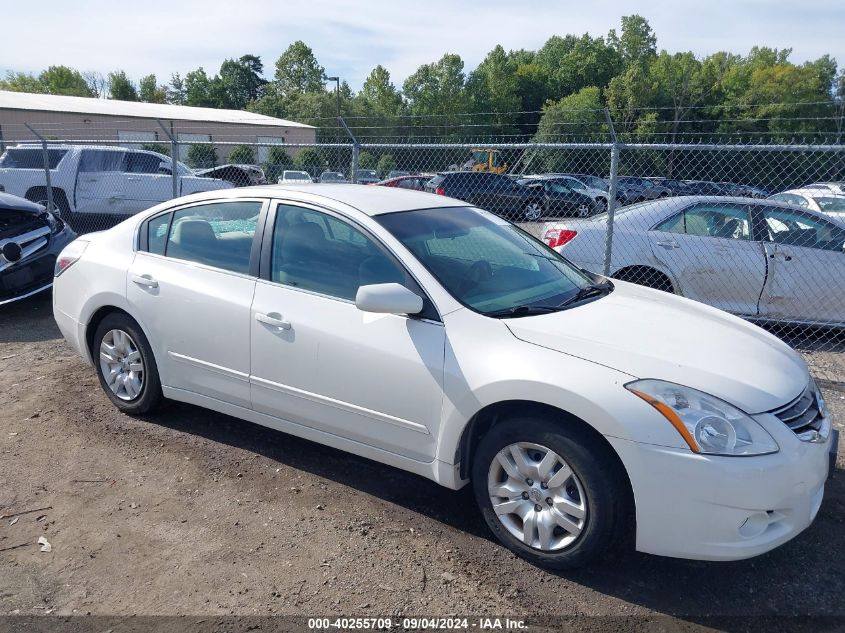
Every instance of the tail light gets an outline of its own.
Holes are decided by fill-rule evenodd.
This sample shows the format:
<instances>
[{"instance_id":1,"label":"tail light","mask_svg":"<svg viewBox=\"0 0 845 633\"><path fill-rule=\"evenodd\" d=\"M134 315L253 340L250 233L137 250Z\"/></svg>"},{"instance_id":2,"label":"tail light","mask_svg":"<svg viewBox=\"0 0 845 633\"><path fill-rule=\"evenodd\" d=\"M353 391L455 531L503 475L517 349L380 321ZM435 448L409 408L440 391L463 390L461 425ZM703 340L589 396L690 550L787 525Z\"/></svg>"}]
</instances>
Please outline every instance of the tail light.
<instances>
[{"instance_id":1,"label":"tail light","mask_svg":"<svg viewBox=\"0 0 845 633\"><path fill-rule=\"evenodd\" d=\"M81 257L89 242L82 240L75 240L69 244L64 248L56 259L54 271L54 276L57 277L65 271Z\"/></svg>"},{"instance_id":2,"label":"tail light","mask_svg":"<svg viewBox=\"0 0 845 633\"><path fill-rule=\"evenodd\" d=\"M445 188L441 186L439 186L435 188L435 193L438 195L446 195L445 190Z\"/></svg>"},{"instance_id":3,"label":"tail light","mask_svg":"<svg viewBox=\"0 0 845 633\"><path fill-rule=\"evenodd\" d=\"M563 246L569 242L577 236L577 231L568 229L555 229L553 228L546 231L543 237L544 242L550 247L553 248Z\"/></svg>"}]
</instances>

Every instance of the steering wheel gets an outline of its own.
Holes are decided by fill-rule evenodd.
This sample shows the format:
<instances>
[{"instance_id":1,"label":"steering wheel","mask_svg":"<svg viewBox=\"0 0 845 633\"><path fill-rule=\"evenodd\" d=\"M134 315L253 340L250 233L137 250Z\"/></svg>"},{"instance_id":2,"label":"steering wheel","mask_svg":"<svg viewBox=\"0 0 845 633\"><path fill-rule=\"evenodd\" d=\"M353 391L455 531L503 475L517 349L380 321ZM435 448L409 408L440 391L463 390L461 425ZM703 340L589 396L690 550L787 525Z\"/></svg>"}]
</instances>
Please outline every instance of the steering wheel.
<instances>
[{"instance_id":1,"label":"steering wheel","mask_svg":"<svg viewBox=\"0 0 845 633\"><path fill-rule=\"evenodd\" d=\"M491 265L486 261L480 260L472 264L467 271L465 279L459 284L458 292L462 294L474 288L484 282L493 278L493 271Z\"/></svg>"}]
</instances>

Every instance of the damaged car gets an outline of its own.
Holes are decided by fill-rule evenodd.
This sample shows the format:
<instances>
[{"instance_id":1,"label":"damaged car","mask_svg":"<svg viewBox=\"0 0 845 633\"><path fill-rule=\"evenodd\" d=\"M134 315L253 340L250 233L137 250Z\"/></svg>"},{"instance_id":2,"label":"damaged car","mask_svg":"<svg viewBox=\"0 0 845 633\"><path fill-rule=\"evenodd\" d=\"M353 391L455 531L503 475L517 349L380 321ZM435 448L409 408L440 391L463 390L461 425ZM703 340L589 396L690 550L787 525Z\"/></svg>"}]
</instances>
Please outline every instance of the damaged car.
<instances>
[{"instance_id":1,"label":"damaged car","mask_svg":"<svg viewBox=\"0 0 845 633\"><path fill-rule=\"evenodd\" d=\"M51 288L53 281L54 267L58 253L77 236L72 229L57 216L46 210L44 206L7 193L0 193L0 305L22 299Z\"/></svg>"}]
</instances>

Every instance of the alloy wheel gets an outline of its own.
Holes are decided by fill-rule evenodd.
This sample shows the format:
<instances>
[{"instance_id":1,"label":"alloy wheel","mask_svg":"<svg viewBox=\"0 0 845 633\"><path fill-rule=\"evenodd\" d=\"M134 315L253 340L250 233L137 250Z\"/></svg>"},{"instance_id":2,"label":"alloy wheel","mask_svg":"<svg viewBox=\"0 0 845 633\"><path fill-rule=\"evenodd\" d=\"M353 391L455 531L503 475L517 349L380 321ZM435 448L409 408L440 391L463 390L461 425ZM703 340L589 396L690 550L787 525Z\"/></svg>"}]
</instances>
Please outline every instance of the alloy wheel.
<instances>
[{"instance_id":1,"label":"alloy wheel","mask_svg":"<svg viewBox=\"0 0 845 633\"><path fill-rule=\"evenodd\" d=\"M497 453L489 466L487 485L492 507L499 521L511 535L526 545L542 551L560 551L572 545L584 531L588 515L588 501L581 482L563 458L554 451L542 445L524 442L518 442L507 446Z\"/></svg>"},{"instance_id":2,"label":"alloy wheel","mask_svg":"<svg viewBox=\"0 0 845 633\"><path fill-rule=\"evenodd\" d=\"M580 204L577 209L577 217L581 217L581 218L589 216L591 211L589 206L585 204Z\"/></svg>"},{"instance_id":3,"label":"alloy wheel","mask_svg":"<svg viewBox=\"0 0 845 633\"><path fill-rule=\"evenodd\" d=\"M543 212L542 205L536 202L527 204L524 209L524 216L526 220L530 221L534 221L539 220L542 216Z\"/></svg>"},{"instance_id":4,"label":"alloy wheel","mask_svg":"<svg viewBox=\"0 0 845 633\"><path fill-rule=\"evenodd\" d=\"M104 380L115 396L124 401L131 401L139 397L143 389L145 368L141 354L138 346L131 336L123 330L114 329L107 332L101 341L100 350L100 367Z\"/></svg>"}]
</instances>

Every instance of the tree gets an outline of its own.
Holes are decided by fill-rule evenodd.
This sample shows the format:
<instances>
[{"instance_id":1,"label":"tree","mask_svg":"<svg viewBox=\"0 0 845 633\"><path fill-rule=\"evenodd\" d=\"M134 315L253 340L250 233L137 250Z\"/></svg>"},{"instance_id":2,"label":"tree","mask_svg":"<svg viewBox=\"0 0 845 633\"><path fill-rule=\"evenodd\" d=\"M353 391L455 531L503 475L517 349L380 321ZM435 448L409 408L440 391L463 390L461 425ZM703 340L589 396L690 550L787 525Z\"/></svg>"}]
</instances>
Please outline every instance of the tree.
<instances>
[{"instance_id":1,"label":"tree","mask_svg":"<svg viewBox=\"0 0 845 633\"><path fill-rule=\"evenodd\" d=\"M380 158L377 165L377 170L381 178L386 177L389 172L396 169L396 162L392 154L388 153L384 153Z\"/></svg>"},{"instance_id":2,"label":"tree","mask_svg":"<svg viewBox=\"0 0 845 633\"><path fill-rule=\"evenodd\" d=\"M446 54L437 62L420 66L403 84L403 92L407 100L411 114L419 116L440 115L427 120L425 124L429 126L433 124L442 125L444 130L453 129L463 121L457 114L467 112L468 102L465 86L464 64L459 55Z\"/></svg>"},{"instance_id":3,"label":"tree","mask_svg":"<svg viewBox=\"0 0 845 633\"><path fill-rule=\"evenodd\" d=\"M89 86L81 74L77 70L64 66L51 66L39 75L39 81L45 86L46 92L51 94L77 96L90 97L96 96L96 94Z\"/></svg>"},{"instance_id":4,"label":"tree","mask_svg":"<svg viewBox=\"0 0 845 633\"><path fill-rule=\"evenodd\" d=\"M106 98L108 90L108 80L100 71L85 71L81 74L93 96L100 98Z\"/></svg>"},{"instance_id":5,"label":"tree","mask_svg":"<svg viewBox=\"0 0 845 633\"><path fill-rule=\"evenodd\" d=\"M373 154L367 151L360 151L359 157L358 164L360 168L365 169L375 169L377 162Z\"/></svg>"},{"instance_id":6,"label":"tree","mask_svg":"<svg viewBox=\"0 0 845 633\"><path fill-rule=\"evenodd\" d=\"M218 162L217 152L215 146L210 144L191 144L188 149L186 160L191 167L198 168L210 168L216 166Z\"/></svg>"},{"instance_id":7,"label":"tree","mask_svg":"<svg viewBox=\"0 0 845 633\"><path fill-rule=\"evenodd\" d=\"M544 106L543 111L534 140L538 142L587 141L606 140L608 132L600 91L597 86L590 86L557 101L550 101ZM535 167L551 172L567 171L574 172L605 170L606 153L563 152L539 149L537 154L530 158Z\"/></svg>"},{"instance_id":8,"label":"tree","mask_svg":"<svg viewBox=\"0 0 845 633\"><path fill-rule=\"evenodd\" d=\"M151 151L170 156L170 148L167 144L161 143L145 143L141 145L141 150Z\"/></svg>"},{"instance_id":9,"label":"tree","mask_svg":"<svg viewBox=\"0 0 845 633\"><path fill-rule=\"evenodd\" d=\"M215 92L215 86L202 67L187 73L184 80L185 88L185 105L201 107L219 107L219 101Z\"/></svg>"},{"instance_id":10,"label":"tree","mask_svg":"<svg viewBox=\"0 0 845 633\"><path fill-rule=\"evenodd\" d=\"M299 169L307 171L312 174L317 171L322 170L327 163L318 149L308 147L301 150L294 158L294 165Z\"/></svg>"},{"instance_id":11,"label":"tree","mask_svg":"<svg viewBox=\"0 0 845 633\"><path fill-rule=\"evenodd\" d=\"M617 36L616 31L612 29L608 35L608 40L621 56L626 66L637 65L646 66L656 54L656 37L647 20L641 16L636 15L623 16L621 20L621 36Z\"/></svg>"},{"instance_id":12,"label":"tree","mask_svg":"<svg viewBox=\"0 0 845 633\"><path fill-rule=\"evenodd\" d=\"M229 156L229 162L237 164L256 164L256 155L254 147L247 145L238 145L233 148Z\"/></svg>"},{"instance_id":13,"label":"tree","mask_svg":"<svg viewBox=\"0 0 845 633\"><path fill-rule=\"evenodd\" d=\"M9 91L33 93L48 93L45 85L34 75L25 73L8 71L5 80L0 80L0 89Z\"/></svg>"},{"instance_id":14,"label":"tree","mask_svg":"<svg viewBox=\"0 0 845 633\"><path fill-rule=\"evenodd\" d=\"M274 87L279 95L324 91L324 69L317 61L311 48L301 41L296 41L289 46L276 62Z\"/></svg>"},{"instance_id":15,"label":"tree","mask_svg":"<svg viewBox=\"0 0 845 633\"><path fill-rule=\"evenodd\" d=\"M129 101L138 101L138 95L137 90L134 84L127 76L123 69L108 73L109 93L109 98L116 100Z\"/></svg>"},{"instance_id":16,"label":"tree","mask_svg":"<svg viewBox=\"0 0 845 633\"><path fill-rule=\"evenodd\" d=\"M382 65L377 65L368 76L364 82L360 95L365 102L367 107L375 114L386 116L396 116L400 114L403 105L402 98L399 92L391 82L389 72Z\"/></svg>"},{"instance_id":17,"label":"tree","mask_svg":"<svg viewBox=\"0 0 845 633\"><path fill-rule=\"evenodd\" d=\"M518 79L516 73L516 68L501 45L497 45L468 77L466 88L471 108L474 112L495 114L490 115L486 114L477 121L491 121L490 132L500 134L511 132L512 113L520 109L521 101L518 92Z\"/></svg>"},{"instance_id":18,"label":"tree","mask_svg":"<svg viewBox=\"0 0 845 633\"><path fill-rule=\"evenodd\" d=\"M185 81L178 72L171 75L171 79L167 87L166 92L167 102L171 104L180 105L184 105L187 97L185 83Z\"/></svg>"},{"instance_id":19,"label":"tree","mask_svg":"<svg viewBox=\"0 0 845 633\"><path fill-rule=\"evenodd\" d=\"M227 94L229 106L238 109L242 109L249 103L261 97L266 80L262 78L263 66L259 56L245 55L236 60L230 59L225 60L221 66L219 75L223 88Z\"/></svg>"},{"instance_id":20,"label":"tree","mask_svg":"<svg viewBox=\"0 0 845 633\"><path fill-rule=\"evenodd\" d=\"M139 83L138 95L141 101L151 103L166 103L167 99L166 88L163 86L157 86L156 77L153 73L142 78Z\"/></svg>"},{"instance_id":21,"label":"tree","mask_svg":"<svg viewBox=\"0 0 845 633\"><path fill-rule=\"evenodd\" d=\"M275 145L269 148L267 159L263 166L268 183L273 183L277 182L278 178L285 169L293 164L293 161L285 148L281 146Z\"/></svg>"}]
</instances>

